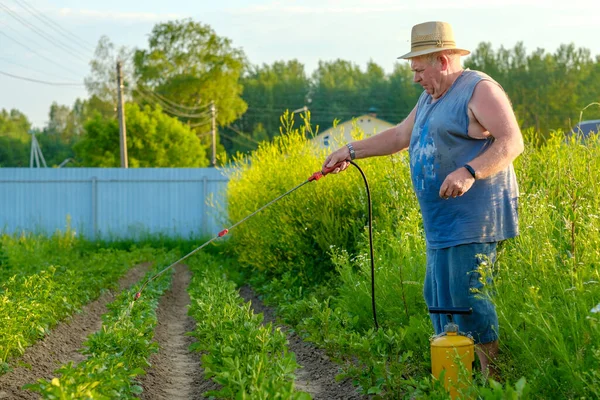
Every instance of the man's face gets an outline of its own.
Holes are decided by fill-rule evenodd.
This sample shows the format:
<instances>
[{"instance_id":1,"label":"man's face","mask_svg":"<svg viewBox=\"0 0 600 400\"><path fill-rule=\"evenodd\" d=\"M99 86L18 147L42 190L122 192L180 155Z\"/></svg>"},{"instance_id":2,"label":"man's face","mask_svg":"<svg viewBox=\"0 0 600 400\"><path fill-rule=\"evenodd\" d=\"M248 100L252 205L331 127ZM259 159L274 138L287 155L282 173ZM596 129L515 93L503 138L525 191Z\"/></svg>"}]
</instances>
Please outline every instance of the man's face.
<instances>
[{"instance_id":1,"label":"man's face","mask_svg":"<svg viewBox=\"0 0 600 400\"><path fill-rule=\"evenodd\" d=\"M436 94L440 94L442 73L439 59L433 64L421 57L411 58L411 68L414 73L414 82L418 83L423 87L425 91L433 97L436 98Z\"/></svg>"}]
</instances>

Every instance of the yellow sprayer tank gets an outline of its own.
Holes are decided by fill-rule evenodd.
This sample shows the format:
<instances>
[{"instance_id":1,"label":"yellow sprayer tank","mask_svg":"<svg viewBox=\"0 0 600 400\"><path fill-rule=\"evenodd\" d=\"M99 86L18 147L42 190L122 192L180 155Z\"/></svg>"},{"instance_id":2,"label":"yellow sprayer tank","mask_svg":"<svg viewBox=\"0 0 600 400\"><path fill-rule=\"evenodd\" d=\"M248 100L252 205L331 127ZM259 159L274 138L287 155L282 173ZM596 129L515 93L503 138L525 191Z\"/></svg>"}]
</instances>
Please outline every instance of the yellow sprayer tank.
<instances>
[{"instance_id":1,"label":"yellow sprayer tank","mask_svg":"<svg viewBox=\"0 0 600 400\"><path fill-rule=\"evenodd\" d=\"M453 323L451 314L466 314L472 311L469 309L441 309L430 307L430 313L441 313L448 314L449 322L444 328L445 332L433 337L430 344L431 352L432 374L436 379L440 378L442 372L445 371L444 378L444 386L449 390L451 398L455 399L459 398L457 389L468 385L472 375L472 365L474 361L474 341L469 337L460 334L458 330L459 326ZM457 385L459 377L463 368L464 370L461 384Z\"/></svg>"}]
</instances>

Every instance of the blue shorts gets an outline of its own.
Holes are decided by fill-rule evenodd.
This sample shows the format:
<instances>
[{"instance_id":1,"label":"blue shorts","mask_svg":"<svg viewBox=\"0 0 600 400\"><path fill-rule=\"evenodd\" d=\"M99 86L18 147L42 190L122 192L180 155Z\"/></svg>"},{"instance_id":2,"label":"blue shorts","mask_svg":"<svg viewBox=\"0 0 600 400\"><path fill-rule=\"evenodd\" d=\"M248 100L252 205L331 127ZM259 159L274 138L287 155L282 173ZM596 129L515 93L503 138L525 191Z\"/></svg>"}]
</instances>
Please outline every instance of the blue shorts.
<instances>
[{"instance_id":1,"label":"blue shorts","mask_svg":"<svg viewBox=\"0 0 600 400\"><path fill-rule=\"evenodd\" d=\"M428 307L470 307L474 312L470 315L453 315L454 322L458 324L460 331L471 335L476 344L492 342L498 339L498 320L494 305L489 298L492 292L492 266L496 257L496 243L473 243L440 249L427 249L427 266L424 287L424 297ZM437 335L443 332L447 319L446 315L436 314L430 314L434 329Z\"/></svg>"}]
</instances>

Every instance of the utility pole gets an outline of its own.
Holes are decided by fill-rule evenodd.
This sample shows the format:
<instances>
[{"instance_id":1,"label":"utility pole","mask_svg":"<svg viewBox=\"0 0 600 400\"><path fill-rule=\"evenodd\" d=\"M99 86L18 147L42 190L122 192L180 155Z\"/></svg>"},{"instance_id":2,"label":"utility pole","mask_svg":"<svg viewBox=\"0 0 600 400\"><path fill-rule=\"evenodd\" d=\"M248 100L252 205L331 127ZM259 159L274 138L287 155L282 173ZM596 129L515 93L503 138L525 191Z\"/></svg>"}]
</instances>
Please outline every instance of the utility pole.
<instances>
[{"instance_id":1,"label":"utility pole","mask_svg":"<svg viewBox=\"0 0 600 400\"><path fill-rule=\"evenodd\" d=\"M212 130L212 163L213 167L216 167L216 111L214 101L211 101L211 108Z\"/></svg>"},{"instance_id":2,"label":"utility pole","mask_svg":"<svg viewBox=\"0 0 600 400\"><path fill-rule=\"evenodd\" d=\"M119 121L120 141L120 152L121 168L128 168L127 146L126 133L126 127L124 111L123 81L121 61L117 61L117 72L118 94L118 117Z\"/></svg>"},{"instance_id":3,"label":"utility pole","mask_svg":"<svg viewBox=\"0 0 600 400\"><path fill-rule=\"evenodd\" d=\"M34 168L34 164L39 169L43 164L43 167L47 167L47 165L41 149L37 140L34 132L31 132L32 138L30 157L30 168ZM40 164L40 160L42 161Z\"/></svg>"}]
</instances>

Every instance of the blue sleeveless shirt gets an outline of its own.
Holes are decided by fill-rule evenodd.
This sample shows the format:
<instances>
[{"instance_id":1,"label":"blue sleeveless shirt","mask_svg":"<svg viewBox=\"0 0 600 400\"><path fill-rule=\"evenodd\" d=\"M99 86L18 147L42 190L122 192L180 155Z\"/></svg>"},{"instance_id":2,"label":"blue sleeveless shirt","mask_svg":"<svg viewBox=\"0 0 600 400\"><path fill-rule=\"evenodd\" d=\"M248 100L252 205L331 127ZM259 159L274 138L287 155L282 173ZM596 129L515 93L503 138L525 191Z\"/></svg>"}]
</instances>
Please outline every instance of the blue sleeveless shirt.
<instances>
[{"instance_id":1,"label":"blue sleeveless shirt","mask_svg":"<svg viewBox=\"0 0 600 400\"><path fill-rule=\"evenodd\" d=\"M517 210L518 188L515 173L512 165L488 178L476 180L471 189L462 196L445 200L439 196L439 191L444 180L449 174L475 158L486 150L494 140L491 136L484 139L475 139L468 136L469 119L468 114L468 105L478 81L485 80L495 81L485 74L466 69L442 97L432 105L430 95L423 91L417 104L416 116L409 148L412 183L421 208L428 249L439 249L463 244L474 243L496 242L518 235L518 217Z\"/></svg>"}]
</instances>

